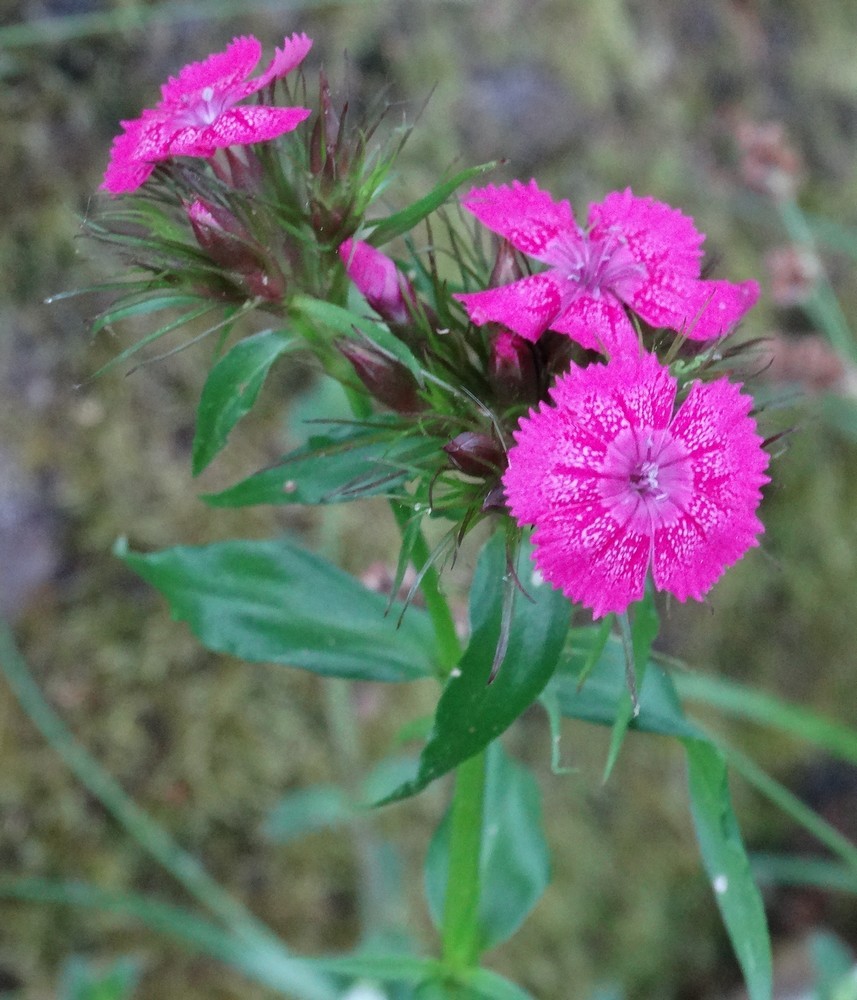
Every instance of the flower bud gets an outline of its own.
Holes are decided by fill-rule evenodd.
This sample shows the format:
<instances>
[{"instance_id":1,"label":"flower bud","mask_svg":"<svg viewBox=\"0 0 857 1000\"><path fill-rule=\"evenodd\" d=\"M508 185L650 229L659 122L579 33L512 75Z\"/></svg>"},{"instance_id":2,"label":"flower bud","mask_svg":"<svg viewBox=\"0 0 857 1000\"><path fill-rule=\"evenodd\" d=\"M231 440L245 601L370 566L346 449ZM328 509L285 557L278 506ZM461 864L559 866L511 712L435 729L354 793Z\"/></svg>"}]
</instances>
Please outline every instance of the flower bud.
<instances>
[{"instance_id":1,"label":"flower bud","mask_svg":"<svg viewBox=\"0 0 857 1000\"><path fill-rule=\"evenodd\" d=\"M415 293L409 281L401 273L393 260L367 243L349 239L340 245L339 254L348 275L373 309L388 323L395 326L407 324L411 318L411 309L408 304L415 301Z\"/></svg>"},{"instance_id":2,"label":"flower bud","mask_svg":"<svg viewBox=\"0 0 857 1000\"><path fill-rule=\"evenodd\" d=\"M532 344L519 335L502 328L494 338L489 364L488 378L492 387L502 405L533 402L538 398L538 376Z\"/></svg>"},{"instance_id":3,"label":"flower bud","mask_svg":"<svg viewBox=\"0 0 857 1000\"><path fill-rule=\"evenodd\" d=\"M504 453L495 439L483 433L464 431L442 447L452 466L466 475L480 478L495 475L502 469Z\"/></svg>"},{"instance_id":4,"label":"flower bud","mask_svg":"<svg viewBox=\"0 0 857 1000\"><path fill-rule=\"evenodd\" d=\"M210 205L198 199L185 208L198 244L216 265L238 278L251 295L271 300L281 299L285 289L285 283L281 273L264 249L229 211L219 206Z\"/></svg>"},{"instance_id":5,"label":"flower bud","mask_svg":"<svg viewBox=\"0 0 857 1000\"><path fill-rule=\"evenodd\" d=\"M507 500L504 487L501 482L490 488L485 497L482 504L482 511L486 513L499 511L502 512L507 512Z\"/></svg>"},{"instance_id":6,"label":"flower bud","mask_svg":"<svg viewBox=\"0 0 857 1000\"><path fill-rule=\"evenodd\" d=\"M371 394L380 402L395 412L405 414L419 412L425 407L419 395L417 382L411 372L401 364L373 347L350 340L343 339L336 342L337 348L352 365L358 377Z\"/></svg>"},{"instance_id":7,"label":"flower bud","mask_svg":"<svg viewBox=\"0 0 857 1000\"><path fill-rule=\"evenodd\" d=\"M492 288L511 283L524 277L526 272L522 268L515 249L509 241L504 239L500 243L493 268L490 275L487 287Z\"/></svg>"}]
</instances>

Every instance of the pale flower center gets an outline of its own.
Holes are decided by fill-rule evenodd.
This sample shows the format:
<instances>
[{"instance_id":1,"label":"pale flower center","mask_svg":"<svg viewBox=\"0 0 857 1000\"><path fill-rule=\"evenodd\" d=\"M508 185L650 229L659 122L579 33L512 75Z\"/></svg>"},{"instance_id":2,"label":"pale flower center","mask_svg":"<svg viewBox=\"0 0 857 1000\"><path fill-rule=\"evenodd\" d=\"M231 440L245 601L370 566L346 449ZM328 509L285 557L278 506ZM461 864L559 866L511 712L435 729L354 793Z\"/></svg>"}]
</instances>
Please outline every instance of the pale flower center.
<instances>
[{"instance_id":1,"label":"pale flower center","mask_svg":"<svg viewBox=\"0 0 857 1000\"><path fill-rule=\"evenodd\" d=\"M626 427L608 447L600 473L599 492L615 520L633 531L650 535L659 528L671 525L681 516L692 494L693 476L687 453L669 430L637 429Z\"/></svg>"},{"instance_id":2,"label":"pale flower center","mask_svg":"<svg viewBox=\"0 0 857 1000\"><path fill-rule=\"evenodd\" d=\"M233 103L230 99L228 94L218 94L213 87L209 86L202 89L195 98L188 98L188 105L174 117L181 125L201 127L210 125Z\"/></svg>"},{"instance_id":3,"label":"pale flower center","mask_svg":"<svg viewBox=\"0 0 857 1000\"><path fill-rule=\"evenodd\" d=\"M645 266L634 259L623 236L614 232L608 232L595 238L588 234L581 234L554 249L552 264L557 275L565 283L577 286L577 291L598 298L607 291L623 301L627 301L639 287L646 276Z\"/></svg>"},{"instance_id":4,"label":"pale flower center","mask_svg":"<svg viewBox=\"0 0 857 1000\"><path fill-rule=\"evenodd\" d=\"M661 487L658 480L659 466L655 461L645 460L630 474L629 480L631 487L637 491L641 496L650 497L654 500L658 501L667 499L667 494Z\"/></svg>"}]
</instances>

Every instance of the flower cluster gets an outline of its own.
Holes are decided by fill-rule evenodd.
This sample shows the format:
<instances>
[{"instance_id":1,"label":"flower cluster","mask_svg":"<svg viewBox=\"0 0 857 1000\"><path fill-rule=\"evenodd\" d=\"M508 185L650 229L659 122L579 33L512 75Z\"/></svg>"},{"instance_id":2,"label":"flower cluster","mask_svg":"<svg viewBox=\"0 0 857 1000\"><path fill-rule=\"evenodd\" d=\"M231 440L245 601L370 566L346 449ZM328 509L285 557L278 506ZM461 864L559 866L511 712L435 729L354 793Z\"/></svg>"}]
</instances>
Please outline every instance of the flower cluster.
<instances>
[{"instance_id":1,"label":"flower cluster","mask_svg":"<svg viewBox=\"0 0 857 1000\"><path fill-rule=\"evenodd\" d=\"M688 218L665 204L623 191L590 208L588 230L577 228L568 202L556 202L536 184L476 188L464 201L464 206L517 250L547 265L547 270L480 291L456 294L474 324L495 329L490 369L510 373L512 390L504 402L540 401L513 431L501 487L509 511L521 526L534 525L534 558L542 576L597 616L622 611L643 597L647 578L682 601L690 597L701 600L723 572L753 546L763 528L756 516L768 460L750 410L753 400L725 377L709 382L694 380L677 406L678 381L654 354L644 351L634 324L640 320L693 341L715 341L731 332L759 295L757 283L702 280L700 276L700 235ZM373 307L391 324L406 320L413 294L391 260L367 246L344 250L350 274ZM557 349L557 333L602 356L565 361L545 400L536 371ZM483 474L476 452L467 465L455 466L474 475Z\"/></svg>"},{"instance_id":2,"label":"flower cluster","mask_svg":"<svg viewBox=\"0 0 857 1000\"><path fill-rule=\"evenodd\" d=\"M756 517L767 461L746 394L726 377L707 378L705 360L755 304L758 284L702 278L702 237L690 218L668 205L625 189L590 206L585 228L577 223L568 200L557 201L533 181L475 187L462 206L499 238L495 260L458 251L459 277L451 280L414 255L408 272L376 247L412 229L452 193L448 184L399 215L373 221L366 212L383 185L389 161L366 159L365 130L350 136L322 74L316 122L305 138L271 154L269 143L293 131L312 113L306 108L260 103L310 52L311 39L297 34L288 37L259 77L249 78L262 54L255 37L235 38L225 51L188 66L164 85L158 106L121 125L102 186L111 195L147 191L156 166L165 164L155 210L167 215L132 245L148 247L143 298L160 282L200 297L275 311L301 331L327 371L392 413L377 433L421 438L432 446L402 462L400 481L412 482L411 506L457 519L457 539L479 518L499 513L510 532L533 525L534 557L542 576L597 616L622 611L643 596L647 580L681 600L702 599L724 570L754 545L762 528ZM348 281L360 291L376 319L347 312ZM671 360L684 350L680 374L658 356ZM332 318L335 337L317 327Z\"/></svg>"}]
</instances>

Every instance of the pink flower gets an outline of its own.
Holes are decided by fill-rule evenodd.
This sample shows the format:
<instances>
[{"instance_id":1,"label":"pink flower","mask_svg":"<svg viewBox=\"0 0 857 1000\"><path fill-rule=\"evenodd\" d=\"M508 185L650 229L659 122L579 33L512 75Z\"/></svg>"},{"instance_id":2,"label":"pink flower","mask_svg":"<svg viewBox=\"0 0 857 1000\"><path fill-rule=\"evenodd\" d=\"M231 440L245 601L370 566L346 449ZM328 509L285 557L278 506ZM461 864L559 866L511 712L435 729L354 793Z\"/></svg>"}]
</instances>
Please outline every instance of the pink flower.
<instances>
[{"instance_id":1,"label":"pink flower","mask_svg":"<svg viewBox=\"0 0 857 1000\"><path fill-rule=\"evenodd\" d=\"M407 279L398 269L394 261L368 243L349 239L341 244L338 252L348 275L369 304L386 322L400 325L408 323L411 317L406 293L413 302L413 292Z\"/></svg>"},{"instance_id":2,"label":"pink flower","mask_svg":"<svg viewBox=\"0 0 857 1000\"><path fill-rule=\"evenodd\" d=\"M500 287L456 296L466 307L471 320L478 325L497 321L534 342L548 328L568 335L583 346L611 355L637 350L637 335L626 313L626 305L652 326L674 329L697 341L726 335L759 298L757 283L700 280L701 245L703 238L689 218L662 202L634 196L630 189L608 195L602 202L590 206L587 231L577 226L568 200L557 202L532 181L527 185L516 181L510 186L489 186L472 190L463 205L479 219L520 251L547 265L547 269Z\"/></svg>"},{"instance_id":3,"label":"pink flower","mask_svg":"<svg viewBox=\"0 0 857 1000\"><path fill-rule=\"evenodd\" d=\"M727 568L743 556L763 529L755 515L768 458L749 412L752 400L726 379L694 384L683 403L675 408L677 382L653 355L613 358L608 364L575 368L558 379L551 391L553 406L545 402L521 421L503 480L509 507L519 524L534 524L534 560L542 575L571 599L590 608L596 618L612 612L620 613L643 596L649 570L656 586L684 601L690 596L700 601Z\"/></svg>"},{"instance_id":4,"label":"pink flower","mask_svg":"<svg viewBox=\"0 0 857 1000\"><path fill-rule=\"evenodd\" d=\"M210 157L220 148L269 140L292 130L311 113L308 109L237 104L294 69L305 57L313 43L305 34L295 34L285 40L262 75L252 80L247 79L261 57L261 43L252 36L236 37L224 51L184 67L177 77L172 77L161 88L162 98L154 109L145 110L140 118L121 122L124 131L114 141L108 166L101 187L114 195L135 190L149 177L156 163L175 156Z\"/></svg>"}]
</instances>

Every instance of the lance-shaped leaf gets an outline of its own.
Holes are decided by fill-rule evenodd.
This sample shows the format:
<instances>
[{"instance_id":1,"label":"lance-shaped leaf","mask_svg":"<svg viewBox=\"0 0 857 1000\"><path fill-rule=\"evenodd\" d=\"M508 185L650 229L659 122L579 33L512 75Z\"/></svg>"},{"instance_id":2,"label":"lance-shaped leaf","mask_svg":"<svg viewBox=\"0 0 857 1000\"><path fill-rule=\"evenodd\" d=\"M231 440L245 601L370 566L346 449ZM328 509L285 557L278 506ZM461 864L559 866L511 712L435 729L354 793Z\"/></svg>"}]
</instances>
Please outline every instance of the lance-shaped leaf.
<instances>
[{"instance_id":1,"label":"lance-shaped leaf","mask_svg":"<svg viewBox=\"0 0 857 1000\"><path fill-rule=\"evenodd\" d=\"M320 504L349 501L375 495L389 495L408 481L431 459L441 455L442 440L402 434L392 423L386 427L381 421L370 427L333 426L311 436L307 443L283 457L276 465L260 471L219 493L203 495L202 499L213 507L238 507L255 505Z\"/></svg>"},{"instance_id":2,"label":"lance-shaped leaf","mask_svg":"<svg viewBox=\"0 0 857 1000\"><path fill-rule=\"evenodd\" d=\"M186 622L205 647L253 662L270 662L302 668L319 674L379 681L405 681L432 674L435 662L433 633L426 614L411 607L398 625L400 607L387 611L387 597L371 591L333 565L283 539L259 541L230 541L199 547L177 547L146 555L130 552L123 540L116 545L116 555L166 597L174 618Z\"/></svg>"},{"instance_id":3,"label":"lance-shaped leaf","mask_svg":"<svg viewBox=\"0 0 857 1000\"><path fill-rule=\"evenodd\" d=\"M499 742L494 742L488 753L480 859L480 896L478 906L481 948L490 949L512 936L538 901L549 882L549 854L543 830L540 793L535 779L523 766L508 757ZM426 893L433 920L441 926L449 867L450 809L435 834L426 857Z\"/></svg>"},{"instance_id":4,"label":"lance-shaped leaf","mask_svg":"<svg viewBox=\"0 0 857 1000\"><path fill-rule=\"evenodd\" d=\"M365 239L374 246L381 246L398 236L412 231L416 225L446 202L460 186L497 167L497 162L490 162L463 170L439 185L428 194L406 208L384 219L371 223L371 230Z\"/></svg>"},{"instance_id":5,"label":"lance-shaped leaf","mask_svg":"<svg viewBox=\"0 0 857 1000\"><path fill-rule=\"evenodd\" d=\"M518 553L516 571L527 594L520 593L507 565L504 535L496 533L482 551L473 584L471 603L472 636L458 667L452 671L438 704L432 732L421 755L418 775L382 801L394 801L414 794L482 749L496 738L536 699L552 675L567 631L570 606L563 595L538 579L532 570L527 544ZM495 678L490 681L501 642L507 646ZM515 598L510 615L504 615L510 592Z\"/></svg>"},{"instance_id":6,"label":"lance-shaped leaf","mask_svg":"<svg viewBox=\"0 0 857 1000\"><path fill-rule=\"evenodd\" d=\"M725 758L719 749L704 740L686 739L684 743L688 762L691 808L702 859L713 888L719 909L743 973L750 1000L770 1000L772 993L772 962L769 936L762 899L754 880L732 807Z\"/></svg>"},{"instance_id":7,"label":"lance-shaped leaf","mask_svg":"<svg viewBox=\"0 0 857 1000\"><path fill-rule=\"evenodd\" d=\"M280 331L267 330L241 340L212 368L203 389L197 413L196 430L192 448L192 470L194 475L199 474L225 445L229 434L238 421L253 407L266 377L274 361L286 351L295 347L300 342Z\"/></svg>"},{"instance_id":8,"label":"lance-shaped leaf","mask_svg":"<svg viewBox=\"0 0 857 1000\"><path fill-rule=\"evenodd\" d=\"M627 689L624 654L619 636L610 636L604 644L600 626L590 626L571 630L564 655L548 689L564 716L606 726L613 726L626 701ZM640 713L629 722L629 729L679 736L701 738L703 734L697 727L686 719L671 678L654 663L649 663L638 694ZM595 666L590 666L589 659L592 648L604 645Z\"/></svg>"}]
</instances>

